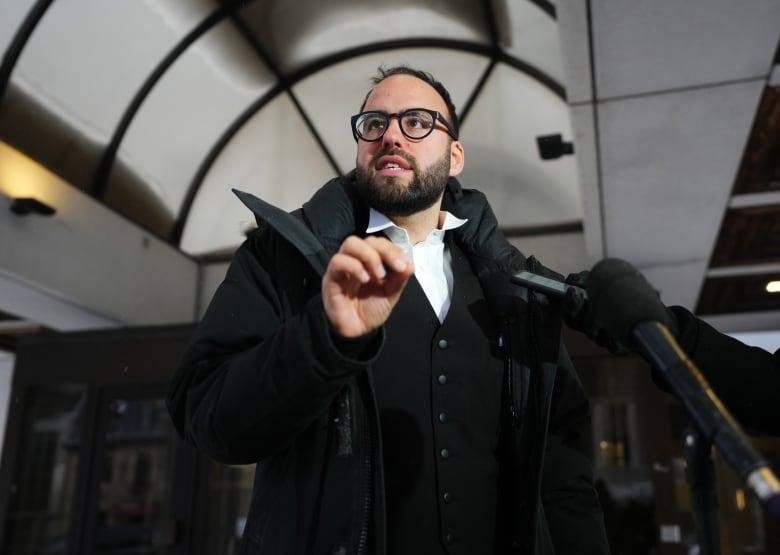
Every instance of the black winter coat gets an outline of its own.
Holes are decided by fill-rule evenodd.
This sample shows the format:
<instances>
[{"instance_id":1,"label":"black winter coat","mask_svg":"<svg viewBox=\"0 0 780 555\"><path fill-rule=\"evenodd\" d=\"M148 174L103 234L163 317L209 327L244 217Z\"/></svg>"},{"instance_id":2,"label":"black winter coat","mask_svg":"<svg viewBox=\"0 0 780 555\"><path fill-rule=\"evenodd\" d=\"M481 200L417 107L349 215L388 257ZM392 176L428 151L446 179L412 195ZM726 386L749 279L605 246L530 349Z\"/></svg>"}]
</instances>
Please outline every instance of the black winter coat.
<instances>
[{"instance_id":1,"label":"black winter coat","mask_svg":"<svg viewBox=\"0 0 780 555\"><path fill-rule=\"evenodd\" d=\"M678 340L682 348L701 371L716 394L740 423L753 433L780 435L780 420L777 409L777 401L780 396L780 350L772 354L760 348L746 345L736 339L720 332L681 306L669 307L676 318Z\"/></svg>"},{"instance_id":2,"label":"black winter coat","mask_svg":"<svg viewBox=\"0 0 780 555\"><path fill-rule=\"evenodd\" d=\"M346 356L334 345L320 297L320 279L328 261L347 235L365 231L369 210L353 195L350 177L333 179L291 216L245 193L235 192L255 213L259 226L239 248L170 384L167 403L178 432L209 457L228 464L257 463L255 484L241 552L253 555L351 553L384 553L385 528L380 424L371 381L371 364L382 347L383 329L359 356ZM589 405L566 353L559 341L560 317L547 300L510 283L511 274L526 268L546 272L534 259L527 260L498 232L496 220L484 196L451 180L442 207L469 222L453 232L493 305L505 340L506 361L504 420L507 452L502 464L511 476L506 532L500 537L504 553L601 555L608 552L600 506L594 489L589 446Z\"/></svg>"}]
</instances>

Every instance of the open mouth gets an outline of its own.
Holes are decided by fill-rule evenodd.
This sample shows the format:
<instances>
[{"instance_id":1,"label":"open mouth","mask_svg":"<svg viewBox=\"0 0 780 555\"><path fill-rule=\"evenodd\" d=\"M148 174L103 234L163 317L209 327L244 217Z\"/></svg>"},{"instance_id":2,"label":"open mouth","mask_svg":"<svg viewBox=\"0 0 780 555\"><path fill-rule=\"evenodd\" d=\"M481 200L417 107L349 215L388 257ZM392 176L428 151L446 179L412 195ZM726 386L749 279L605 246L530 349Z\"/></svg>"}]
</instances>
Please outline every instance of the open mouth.
<instances>
[{"instance_id":1,"label":"open mouth","mask_svg":"<svg viewBox=\"0 0 780 555\"><path fill-rule=\"evenodd\" d=\"M403 157L391 155L390 156L386 155L379 158L379 159L375 165L375 169L379 174L386 175L399 175L411 171L410 165Z\"/></svg>"}]
</instances>

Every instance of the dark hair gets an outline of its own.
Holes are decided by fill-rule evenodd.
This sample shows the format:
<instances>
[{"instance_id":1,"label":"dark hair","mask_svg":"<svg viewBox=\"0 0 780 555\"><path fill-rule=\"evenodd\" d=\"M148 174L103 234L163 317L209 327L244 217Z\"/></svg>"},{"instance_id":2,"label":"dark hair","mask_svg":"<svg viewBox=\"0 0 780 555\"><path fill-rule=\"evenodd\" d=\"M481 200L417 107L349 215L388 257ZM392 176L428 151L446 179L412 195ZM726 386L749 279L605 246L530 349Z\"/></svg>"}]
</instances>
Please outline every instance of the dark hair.
<instances>
[{"instance_id":1,"label":"dark hair","mask_svg":"<svg viewBox=\"0 0 780 555\"><path fill-rule=\"evenodd\" d=\"M459 133L459 122L455 106L448 91L441 82L435 79L432 74L403 65L388 68L380 67L377 69L378 75L372 78L373 86L367 93L359 110L362 112L369 97L375 87L385 79L394 75L408 75L420 79L435 89L445 102L448 112L448 121L452 126L455 132L456 137Z\"/></svg>"}]
</instances>

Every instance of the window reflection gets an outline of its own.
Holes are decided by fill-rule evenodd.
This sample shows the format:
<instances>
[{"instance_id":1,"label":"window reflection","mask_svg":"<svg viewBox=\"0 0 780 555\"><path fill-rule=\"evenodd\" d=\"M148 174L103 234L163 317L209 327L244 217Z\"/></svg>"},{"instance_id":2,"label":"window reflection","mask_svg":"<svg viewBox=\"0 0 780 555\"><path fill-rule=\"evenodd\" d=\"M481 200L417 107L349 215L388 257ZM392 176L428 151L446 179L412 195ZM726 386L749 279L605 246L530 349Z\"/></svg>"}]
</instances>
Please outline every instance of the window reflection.
<instances>
[{"instance_id":1,"label":"window reflection","mask_svg":"<svg viewBox=\"0 0 780 555\"><path fill-rule=\"evenodd\" d=\"M77 473L81 458L81 438L83 431L81 414L85 396L84 386L66 386L37 387L31 393L21 428L20 449L11 491L2 552L9 555L46 554L64 553L68 550Z\"/></svg>"},{"instance_id":2,"label":"window reflection","mask_svg":"<svg viewBox=\"0 0 780 555\"><path fill-rule=\"evenodd\" d=\"M210 475L209 484L209 510L207 519L210 528L207 553L216 553L231 555L237 553L238 543L243 531L249 509L255 469L255 465L235 466L228 466L215 463L211 463L209 471Z\"/></svg>"},{"instance_id":3,"label":"window reflection","mask_svg":"<svg viewBox=\"0 0 780 555\"><path fill-rule=\"evenodd\" d=\"M170 421L162 399L113 399L109 404L107 429L105 435L105 446L102 456L102 471L98 488L97 513L97 524L93 542L96 554L132 553L137 554L164 553L154 532L164 524L163 502L168 496L168 472L169 456L168 439L171 433Z\"/></svg>"},{"instance_id":4,"label":"window reflection","mask_svg":"<svg viewBox=\"0 0 780 555\"><path fill-rule=\"evenodd\" d=\"M166 529L170 492L172 427L162 398L129 399L111 398L101 408L86 401L96 390L88 392L86 386L37 386L28 388L21 430L20 452L17 456L2 550L3 555L56 555L77 552L106 555L126 555L163 554L169 538L160 533ZM102 436L96 442L88 436L94 432L96 410L99 415L96 428Z\"/></svg>"}]
</instances>

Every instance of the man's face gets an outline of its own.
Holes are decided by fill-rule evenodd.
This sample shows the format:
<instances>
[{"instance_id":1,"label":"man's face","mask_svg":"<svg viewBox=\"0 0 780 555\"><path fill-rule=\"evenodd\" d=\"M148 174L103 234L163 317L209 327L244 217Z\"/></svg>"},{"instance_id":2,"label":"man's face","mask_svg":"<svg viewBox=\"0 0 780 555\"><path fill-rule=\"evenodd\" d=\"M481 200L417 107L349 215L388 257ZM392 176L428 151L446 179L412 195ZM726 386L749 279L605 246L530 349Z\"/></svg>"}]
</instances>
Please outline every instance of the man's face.
<instances>
[{"instance_id":1,"label":"man's face","mask_svg":"<svg viewBox=\"0 0 780 555\"><path fill-rule=\"evenodd\" d=\"M380 140L372 142L358 140L356 167L358 190L369 205L387 216L408 216L432 206L440 200L449 176L459 174L463 164L463 152L460 143L452 140L441 123L437 123L433 133L422 139L410 139L402 134L397 118L391 118L384 136ZM409 75L392 75L378 84L367 99L364 111L377 110L389 113L399 113L411 108L426 108L439 111L445 118L449 117L444 100L431 86L421 80Z\"/></svg>"}]
</instances>

